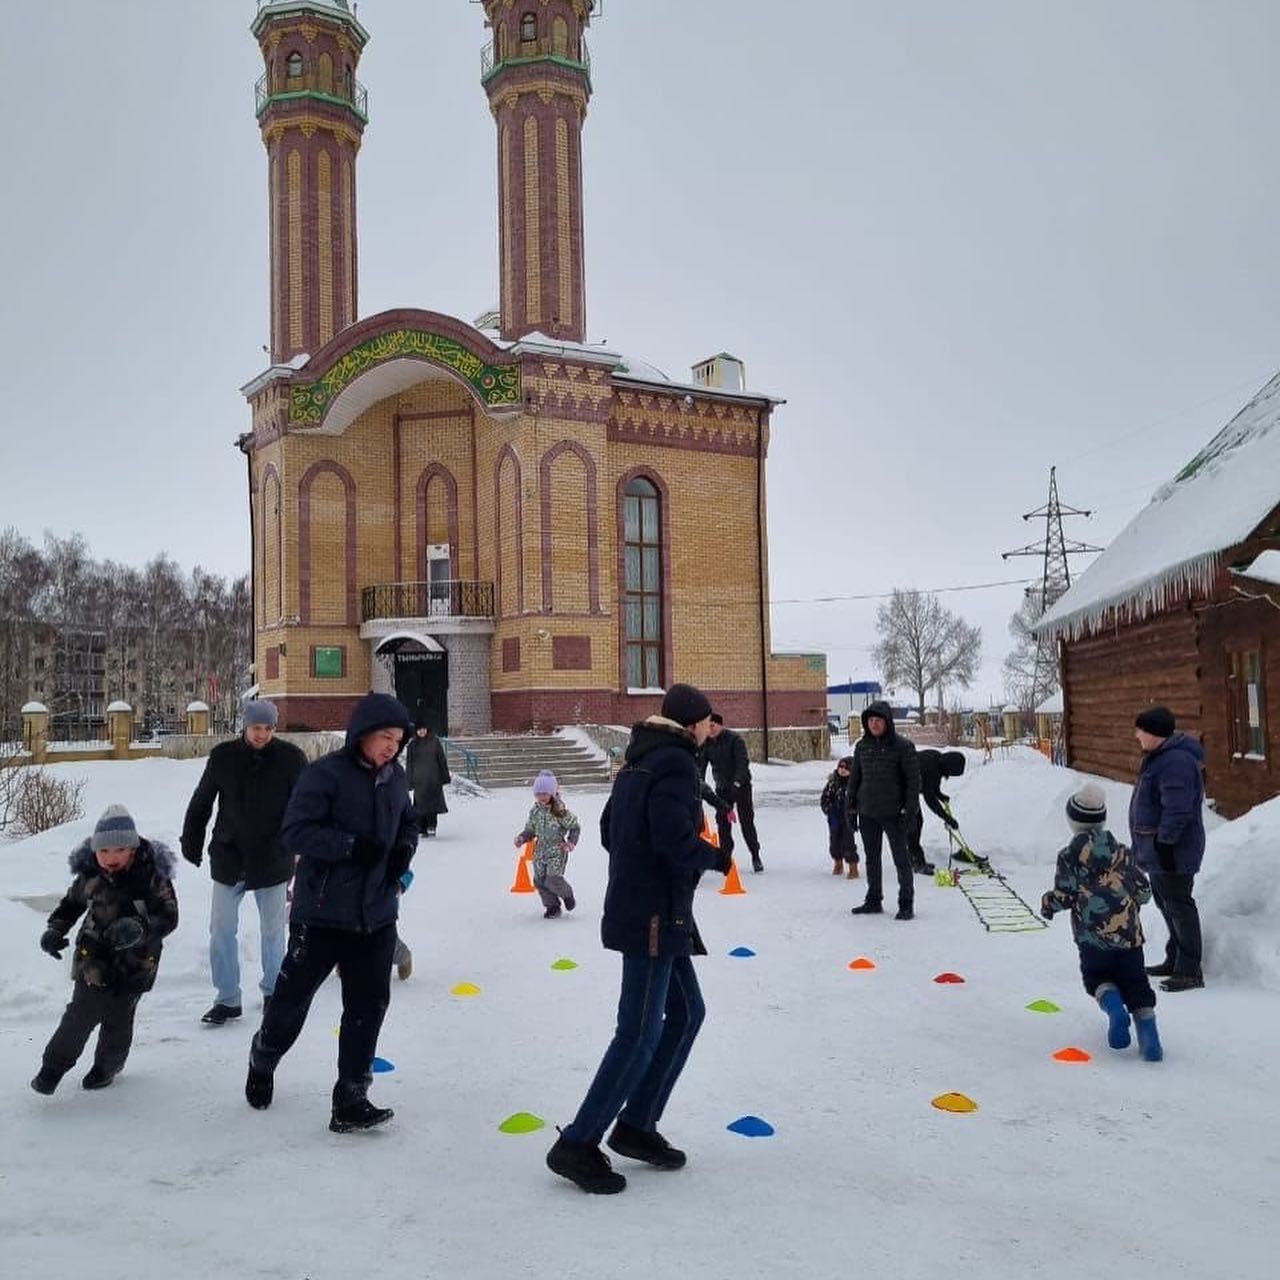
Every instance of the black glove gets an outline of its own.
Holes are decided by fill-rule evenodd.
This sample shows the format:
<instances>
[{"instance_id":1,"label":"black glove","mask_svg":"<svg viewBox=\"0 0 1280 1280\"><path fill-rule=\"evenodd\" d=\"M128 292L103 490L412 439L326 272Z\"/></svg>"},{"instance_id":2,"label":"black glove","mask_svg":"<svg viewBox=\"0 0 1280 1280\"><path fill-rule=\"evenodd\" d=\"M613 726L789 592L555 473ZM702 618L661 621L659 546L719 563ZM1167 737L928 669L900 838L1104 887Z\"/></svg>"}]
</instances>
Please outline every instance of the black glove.
<instances>
[{"instance_id":1,"label":"black glove","mask_svg":"<svg viewBox=\"0 0 1280 1280\"><path fill-rule=\"evenodd\" d=\"M714 869L723 875L727 875L731 869L732 863L732 856L730 852L722 848L717 850L717 859L714 865Z\"/></svg>"},{"instance_id":2,"label":"black glove","mask_svg":"<svg viewBox=\"0 0 1280 1280\"><path fill-rule=\"evenodd\" d=\"M356 865L368 868L373 866L385 856L386 851L382 843L375 838L362 835L354 837L350 853L351 859Z\"/></svg>"},{"instance_id":3,"label":"black glove","mask_svg":"<svg viewBox=\"0 0 1280 1280\"><path fill-rule=\"evenodd\" d=\"M182 852L183 858L194 866L198 868L202 865L203 855L202 851L198 847L193 850L183 847Z\"/></svg>"},{"instance_id":4,"label":"black glove","mask_svg":"<svg viewBox=\"0 0 1280 1280\"><path fill-rule=\"evenodd\" d=\"M104 930L103 938L114 951L123 951L140 945L147 938L147 928L145 922L136 916L126 916L116 920Z\"/></svg>"},{"instance_id":5,"label":"black glove","mask_svg":"<svg viewBox=\"0 0 1280 1280\"><path fill-rule=\"evenodd\" d=\"M389 884L395 885L403 874L409 869L414 850L404 846L397 846L390 854L388 860L387 880Z\"/></svg>"},{"instance_id":6,"label":"black glove","mask_svg":"<svg viewBox=\"0 0 1280 1280\"><path fill-rule=\"evenodd\" d=\"M1040 913L1043 918L1047 920L1051 920L1055 913L1056 907L1051 898L1048 892L1042 898L1040 909Z\"/></svg>"},{"instance_id":7,"label":"black glove","mask_svg":"<svg viewBox=\"0 0 1280 1280\"><path fill-rule=\"evenodd\" d=\"M958 830L958 821L951 815L944 816L944 822L947 827L952 830Z\"/></svg>"},{"instance_id":8,"label":"black glove","mask_svg":"<svg viewBox=\"0 0 1280 1280\"><path fill-rule=\"evenodd\" d=\"M66 936L51 928L47 928L41 936L39 944L42 950L56 959L61 959L63 951L68 944Z\"/></svg>"}]
</instances>

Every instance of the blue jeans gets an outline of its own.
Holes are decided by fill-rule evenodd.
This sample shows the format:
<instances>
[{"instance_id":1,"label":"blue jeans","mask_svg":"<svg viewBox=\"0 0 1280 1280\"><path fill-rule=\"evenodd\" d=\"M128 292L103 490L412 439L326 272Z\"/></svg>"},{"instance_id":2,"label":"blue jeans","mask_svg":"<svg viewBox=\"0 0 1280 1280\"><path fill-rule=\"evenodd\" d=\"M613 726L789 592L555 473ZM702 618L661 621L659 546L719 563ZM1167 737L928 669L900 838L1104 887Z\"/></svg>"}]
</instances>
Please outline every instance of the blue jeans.
<instances>
[{"instance_id":1,"label":"blue jeans","mask_svg":"<svg viewBox=\"0 0 1280 1280\"><path fill-rule=\"evenodd\" d=\"M687 1059L694 1040L705 1017L705 1007L690 957L622 956L622 980L616 1031L574 1120L562 1132L567 1141L598 1145L614 1118L646 1131L654 1130Z\"/></svg>"},{"instance_id":2,"label":"blue jeans","mask_svg":"<svg viewBox=\"0 0 1280 1280\"><path fill-rule=\"evenodd\" d=\"M247 891L243 882L230 886L214 881L210 919L210 969L218 1003L233 1006L241 1005L240 972L237 934L241 901ZM272 995L286 948L288 908L286 882L252 891L256 900L260 919L262 975L261 990L264 996Z\"/></svg>"}]
</instances>

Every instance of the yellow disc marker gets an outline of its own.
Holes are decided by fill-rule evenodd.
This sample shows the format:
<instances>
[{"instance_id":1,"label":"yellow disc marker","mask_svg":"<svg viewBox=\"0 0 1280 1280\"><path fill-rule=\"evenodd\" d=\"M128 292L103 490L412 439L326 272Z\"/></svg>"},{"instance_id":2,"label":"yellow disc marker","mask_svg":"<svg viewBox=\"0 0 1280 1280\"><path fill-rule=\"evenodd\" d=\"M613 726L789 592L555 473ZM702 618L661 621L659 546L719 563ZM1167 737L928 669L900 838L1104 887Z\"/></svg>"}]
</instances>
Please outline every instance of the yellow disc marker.
<instances>
[{"instance_id":1,"label":"yellow disc marker","mask_svg":"<svg viewBox=\"0 0 1280 1280\"><path fill-rule=\"evenodd\" d=\"M478 996L481 992L481 988L473 983L464 982L457 985L451 989L450 994L456 996L467 997Z\"/></svg>"},{"instance_id":2,"label":"yellow disc marker","mask_svg":"<svg viewBox=\"0 0 1280 1280\"><path fill-rule=\"evenodd\" d=\"M956 1092L947 1092L932 1099L932 1104L935 1108L952 1113L966 1113L978 1111L978 1104L966 1095Z\"/></svg>"}]
</instances>

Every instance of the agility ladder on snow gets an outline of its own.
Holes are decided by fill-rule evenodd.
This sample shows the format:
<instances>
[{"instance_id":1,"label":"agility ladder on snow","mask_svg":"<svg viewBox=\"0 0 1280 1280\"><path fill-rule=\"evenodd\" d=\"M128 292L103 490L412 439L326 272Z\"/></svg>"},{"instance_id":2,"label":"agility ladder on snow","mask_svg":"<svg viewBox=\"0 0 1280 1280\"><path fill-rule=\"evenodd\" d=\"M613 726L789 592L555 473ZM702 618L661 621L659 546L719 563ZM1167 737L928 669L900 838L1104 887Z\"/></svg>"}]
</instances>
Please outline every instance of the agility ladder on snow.
<instances>
[{"instance_id":1,"label":"agility ladder on snow","mask_svg":"<svg viewBox=\"0 0 1280 1280\"><path fill-rule=\"evenodd\" d=\"M1047 927L1047 923L985 859L976 854L956 828L948 826L949 846L948 871L952 883L962 892L987 932L1018 932L1039 930ZM966 866L956 867L957 860Z\"/></svg>"}]
</instances>

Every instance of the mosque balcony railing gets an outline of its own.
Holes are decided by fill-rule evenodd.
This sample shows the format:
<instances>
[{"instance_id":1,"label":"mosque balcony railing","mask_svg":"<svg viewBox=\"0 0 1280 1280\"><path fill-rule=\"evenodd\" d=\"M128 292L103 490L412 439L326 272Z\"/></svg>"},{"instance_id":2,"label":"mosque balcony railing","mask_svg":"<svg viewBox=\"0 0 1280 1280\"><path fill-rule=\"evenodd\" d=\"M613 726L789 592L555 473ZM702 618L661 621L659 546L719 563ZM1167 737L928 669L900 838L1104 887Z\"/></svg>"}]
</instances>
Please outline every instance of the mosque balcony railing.
<instances>
[{"instance_id":1,"label":"mosque balcony railing","mask_svg":"<svg viewBox=\"0 0 1280 1280\"><path fill-rule=\"evenodd\" d=\"M298 75L274 78L265 73L255 84L255 113L259 118L272 103L309 98L352 109L366 124L368 119L368 93L366 87L354 78L345 86L341 81L341 77L336 75L323 76L308 68Z\"/></svg>"},{"instance_id":2,"label":"mosque balcony railing","mask_svg":"<svg viewBox=\"0 0 1280 1280\"><path fill-rule=\"evenodd\" d=\"M495 595L493 582L465 580L443 580L432 582L408 582L372 585L362 589L361 622L390 618L456 617L490 619L495 616Z\"/></svg>"},{"instance_id":3,"label":"mosque balcony railing","mask_svg":"<svg viewBox=\"0 0 1280 1280\"><path fill-rule=\"evenodd\" d=\"M504 67L521 65L539 61L550 61L566 67L584 72L590 82L591 63L589 51L585 38L580 40L580 48L576 56L572 51L550 38L542 38L537 40L516 42L516 48L499 58L492 40L481 50L481 78L482 84Z\"/></svg>"}]
</instances>

